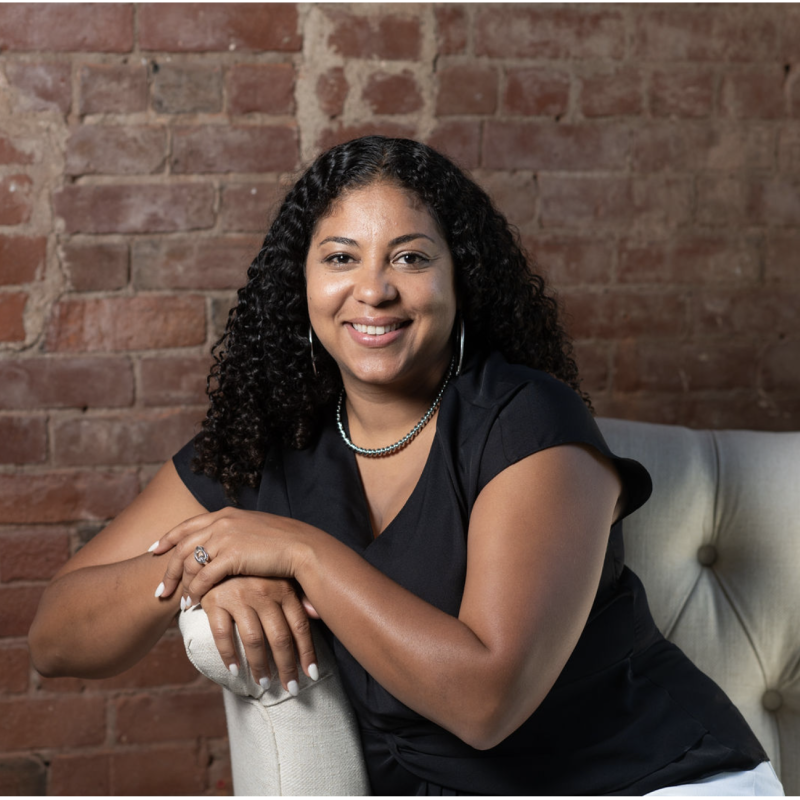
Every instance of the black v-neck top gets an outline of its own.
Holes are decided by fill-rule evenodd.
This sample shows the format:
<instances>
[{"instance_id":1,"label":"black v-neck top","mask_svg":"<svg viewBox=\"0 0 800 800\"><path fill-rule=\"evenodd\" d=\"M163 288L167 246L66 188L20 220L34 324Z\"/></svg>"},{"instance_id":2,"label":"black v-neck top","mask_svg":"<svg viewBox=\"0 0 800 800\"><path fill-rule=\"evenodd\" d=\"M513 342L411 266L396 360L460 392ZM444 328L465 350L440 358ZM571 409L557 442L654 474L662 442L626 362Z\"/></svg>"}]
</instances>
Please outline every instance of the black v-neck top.
<instances>
[{"instance_id":1,"label":"black v-neck top","mask_svg":"<svg viewBox=\"0 0 800 800\"><path fill-rule=\"evenodd\" d=\"M753 768L768 757L727 695L658 632L650 614L642 584L624 564L621 519L612 526L598 589L585 629L555 685L531 717L496 747L479 752L401 703L368 674L327 629L345 688L358 717L373 794L543 794L552 795L641 794L669 785L690 782L722 771ZM291 517L318 527L347 545L391 579L444 612L457 617L465 583L470 512L482 488L503 469L536 452L567 443L590 445L615 465L625 486L625 517L644 503L651 492L650 476L640 463L613 455L579 395L548 374L506 362L499 354L483 354L468 361L462 374L447 387L439 410L435 435L425 467L409 499L381 535L374 539L368 509L354 455L339 437L332 409L315 441L302 452L278 445L268 451L259 488L242 491L241 507ZM180 477L204 507L212 512L229 504L219 483L190 470L194 448L191 442L173 458Z\"/></svg>"}]
</instances>

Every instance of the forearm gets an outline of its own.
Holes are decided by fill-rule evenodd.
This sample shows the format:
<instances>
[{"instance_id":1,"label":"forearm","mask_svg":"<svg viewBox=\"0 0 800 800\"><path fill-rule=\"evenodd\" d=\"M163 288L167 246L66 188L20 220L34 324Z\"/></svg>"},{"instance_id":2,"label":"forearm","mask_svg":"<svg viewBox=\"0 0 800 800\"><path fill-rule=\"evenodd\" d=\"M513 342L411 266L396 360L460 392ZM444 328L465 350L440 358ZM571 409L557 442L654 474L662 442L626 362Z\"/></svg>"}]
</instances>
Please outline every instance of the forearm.
<instances>
[{"instance_id":1,"label":"forearm","mask_svg":"<svg viewBox=\"0 0 800 800\"><path fill-rule=\"evenodd\" d=\"M34 667L46 676L71 676L87 678L102 678L120 673L140 660L159 639L178 610L180 595L162 601L154 597L154 589L163 571L163 560L148 553L125 561L74 570L55 580L45 591L29 635L29 645Z\"/></svg>"}]
</instances>

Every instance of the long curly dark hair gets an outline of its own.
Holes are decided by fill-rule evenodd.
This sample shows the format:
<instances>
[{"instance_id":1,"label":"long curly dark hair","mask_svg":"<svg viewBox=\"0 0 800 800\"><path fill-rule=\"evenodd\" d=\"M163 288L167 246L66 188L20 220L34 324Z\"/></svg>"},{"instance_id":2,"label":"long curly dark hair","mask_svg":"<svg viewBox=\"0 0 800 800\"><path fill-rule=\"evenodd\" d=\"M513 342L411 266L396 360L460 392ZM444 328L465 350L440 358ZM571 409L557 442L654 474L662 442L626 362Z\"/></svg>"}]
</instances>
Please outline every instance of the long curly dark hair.
<instances>
[{"instance_id":1,"label":"long curly dark hair","mask_svg":"<svg viewBox=\"0 0 800 800\"><path fill-rule=\"evenodd\" d=\"M462 315L470 341L502 353L509 362L527 365L547 372L577 390L591 408L588 397L581 391L571 345L559 321L556 301L545 293L543 278L531 272L516 234L486 193L449 160L424 144L412 140L369 136L338 145L319 156L288 192L247 274L248 282L238 293L238 304L230 312L224 334L213 348L214 362L208 381L210 409L195 442L194 469L219 481L234 502L242 486L257 487L268 446L278 440L300 450L309 444L317 429L322 409L337 397L342 382L337 365L318 342L315 348L316 376L312 368L304 268L313 230L343 192L383 180L403 188L420 199L440 228L451 251Z\"/></svg>"}]
</instances>

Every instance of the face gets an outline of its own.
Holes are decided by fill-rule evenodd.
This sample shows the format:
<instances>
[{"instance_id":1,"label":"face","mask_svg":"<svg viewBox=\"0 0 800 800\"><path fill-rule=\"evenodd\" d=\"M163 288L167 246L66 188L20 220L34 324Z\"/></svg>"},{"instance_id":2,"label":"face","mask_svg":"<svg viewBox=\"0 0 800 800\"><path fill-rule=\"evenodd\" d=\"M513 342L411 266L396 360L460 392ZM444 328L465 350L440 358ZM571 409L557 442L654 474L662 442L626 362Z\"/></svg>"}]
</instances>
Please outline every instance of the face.
<instances>
[{"instance_id":1,"label":"face","mask_svg":"<svg viewBox=\"0 0 800 800\"><path fill-rule=\"evenodd\" d=\"M306 263L308 309L314 333L339 365L348 392L358 385L387 385L428 390L439 382L451 356L451 336L457 307L453 263L447 244L430 214L411 194L390 184L378 183L344 194L315 228Z\"/></svg>"}]
</instances>

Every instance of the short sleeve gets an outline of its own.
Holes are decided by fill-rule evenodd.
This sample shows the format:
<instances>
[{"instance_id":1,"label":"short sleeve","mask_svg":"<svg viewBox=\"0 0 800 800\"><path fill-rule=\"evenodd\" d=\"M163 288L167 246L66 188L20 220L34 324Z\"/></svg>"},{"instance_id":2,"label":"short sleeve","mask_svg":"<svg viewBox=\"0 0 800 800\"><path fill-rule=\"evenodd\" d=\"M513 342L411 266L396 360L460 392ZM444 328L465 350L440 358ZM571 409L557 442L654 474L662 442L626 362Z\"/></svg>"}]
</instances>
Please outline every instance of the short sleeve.
<instances>
[{"instance_id":1,"label":"short sleeve","mask_svg":"<svg viewBox=\"0 0 800 800\"><path fill-rule=\"evenodd\" d=\"M556 446L568 444L584 444L592 447L612 462L619 474L623 484L626 503L620 518L628 515L643 505L652 492L652 483L648 471L637 461L619 456L610 450L595 421L580 396L569 387L548 375L540 372L535 378L519 386L499 411L489 432L481 461L478 482L479 491L501 471L532 454Z\"/></svg>"},{"instance_id":2,"label":"short sleeve","mask_svg":"<svg viewBox=\"0 0 800 800\"><path fill-rule=\"evenodd\" d=\"M218 481L205 475L196 473L192 468L192 462L196 454L193 439L179 451L173 458L173 463L182 481L198 501L209 512L217 511L232 504L225 494L223 487Z\"/></svg>"}]
</instances>

